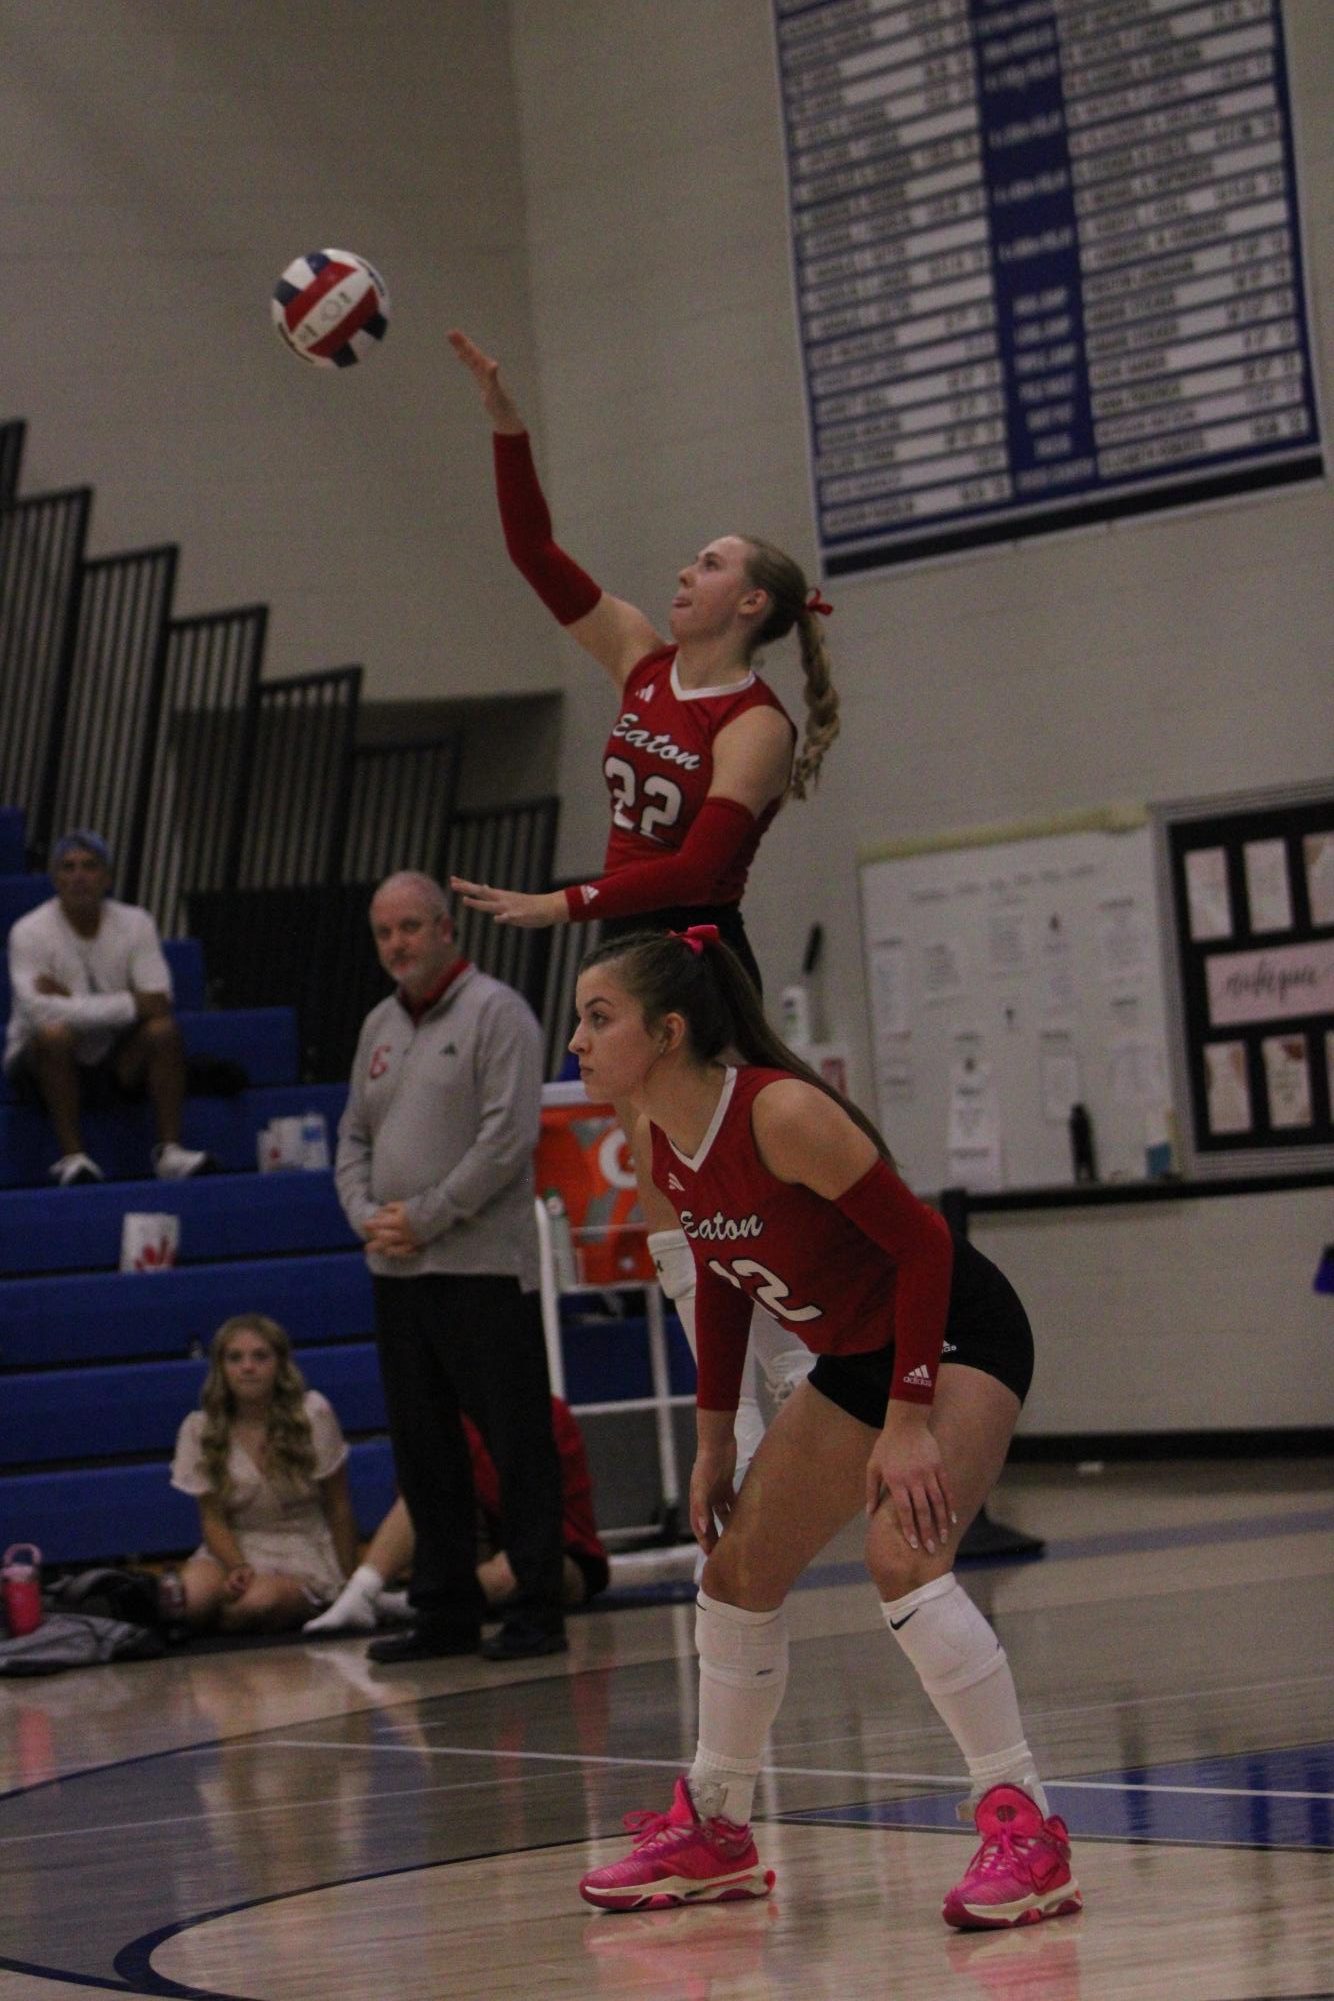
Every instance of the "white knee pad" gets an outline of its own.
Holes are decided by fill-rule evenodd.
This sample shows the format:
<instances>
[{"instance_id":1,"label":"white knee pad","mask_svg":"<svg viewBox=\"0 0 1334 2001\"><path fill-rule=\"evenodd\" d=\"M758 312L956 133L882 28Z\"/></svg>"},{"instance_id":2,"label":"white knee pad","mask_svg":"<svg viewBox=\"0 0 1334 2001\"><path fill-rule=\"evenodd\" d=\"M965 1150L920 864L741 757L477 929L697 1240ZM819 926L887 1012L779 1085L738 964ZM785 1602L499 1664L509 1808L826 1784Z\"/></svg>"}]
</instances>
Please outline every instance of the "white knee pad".
<instances>
[{"instance_id":1,"label":"white knee pad","mask_svg":"<svg viewBox=\"0 0 1334 2001\"><path fill-rule=\"evenodd\" d=\"M993 1631L951 1572L881 1607L886 1623L918 1674L928 1695L955 1695L1005 1668L1007 1657Z\"/></svg>"},{"instance_id":2,"label":"white knee pad","mask_svg":"<svg viewBox=\"0 0 1334 2001\"><path fill-rule=\"evenodd\" d=\"M785 1607L772 1612L752 1612L712 1598L702 1590L698 1594L695 1638L702 1674L730 1688L762 1690L780 1699L788 1675L789 1641Z\"/></svg>"}]
</instances>

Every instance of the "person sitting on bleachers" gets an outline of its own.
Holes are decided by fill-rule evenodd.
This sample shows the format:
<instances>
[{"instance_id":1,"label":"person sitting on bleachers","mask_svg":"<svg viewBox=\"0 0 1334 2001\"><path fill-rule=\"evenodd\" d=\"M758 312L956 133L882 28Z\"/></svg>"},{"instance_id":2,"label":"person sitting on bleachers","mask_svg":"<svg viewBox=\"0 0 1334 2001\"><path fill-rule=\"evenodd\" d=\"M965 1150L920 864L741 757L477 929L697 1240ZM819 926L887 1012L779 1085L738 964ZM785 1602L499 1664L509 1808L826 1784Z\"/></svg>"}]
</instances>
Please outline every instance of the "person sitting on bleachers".
<instances>
[{"instance_id":1,"label":"person sitting on bleachers","mask_svg":"<svg viewBox=\"0 0 1334 2001\"><path fill-rule=\"evenodd\" d=\"M172 1011L172 982L154 921L148 910L110 898L111 858L106 842L96 833L82 828L66 834L54 845L50 871L57 894L15 922L7 941L12 999L3 1068L20 1095L34 1096L46 1105L62 1154L49 1171L60 1187L105 1178L83 1147L81 1110L148 1095L153 1104L159 1137L151 1158L158 1178L177 1179L197 1174L213 1165L207 1153L181 1145L181 1116L187 1082L182 1036Z\"/></svg>"},{"instance_id":2,"label":"person sitting on bleachers","mask_svg":"<svg viewBox=\"0 0 1334 2001\"><path fill-rule=\"evenodd\" d=\"M346 1474L347 1447L335 1413L323 1394L306 1387L284 1330L265 1314L242 1314L227 1319L214 1336L199 1408L186 1417L179 1430L171 1472L172 1486L198 1499L204 1543L181 1567L165 1600L170 1614L184 1627L236 1633L292 1630L336 1597L357 1561L358 1539Z\"/></svg>"},{"instance_id":3,"label":"person sitting on bleachers","mask_svg":"<svg viewBox=\"0 0 1334 2001\"><path fill-rule=\"evenodd\" d=\"M582 1437L573 1413L561 1399L552 1397L552 1422L561 1462L564 1558L564 1604L568 1610L585 1603L606 1588L610 1574L607 1556L597 1532L591 1482ZM410 1514L400 1496L380 1522L361 1562L332 1606L305 1625L306 1632L371 1631L386 1613L404 1609L407 1601L387 1587L410 1566L415 1540ZM503 1545L498 1474L478 1431L465 1415L462 1422L470 1454L478 1517L478 1577L489 1608L498 1613L519 1587Z\"/></svg>"}]
</instances>

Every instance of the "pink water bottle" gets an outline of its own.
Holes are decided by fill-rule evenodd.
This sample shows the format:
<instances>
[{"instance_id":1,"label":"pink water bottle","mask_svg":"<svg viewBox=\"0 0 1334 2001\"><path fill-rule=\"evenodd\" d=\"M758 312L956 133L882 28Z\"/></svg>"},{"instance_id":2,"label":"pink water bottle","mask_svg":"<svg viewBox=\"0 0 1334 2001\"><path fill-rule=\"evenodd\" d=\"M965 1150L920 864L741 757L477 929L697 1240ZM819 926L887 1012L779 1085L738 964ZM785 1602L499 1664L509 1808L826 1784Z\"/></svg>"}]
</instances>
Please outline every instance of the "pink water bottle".
<instances>
[{"instance_id":1,"label":"pink water bottle","mask_svg":"<svg viewBox=\"0 0 1334 2001\"><path fill-rule=\"evenodd\" d=\"M41 1551L33 1544L15 1544L8 1548L0 1561L0 1593L9 1635L15 1638L33 1631L41 1624L43 1616L40 1577Z\"/></svg>"}]
</instances>

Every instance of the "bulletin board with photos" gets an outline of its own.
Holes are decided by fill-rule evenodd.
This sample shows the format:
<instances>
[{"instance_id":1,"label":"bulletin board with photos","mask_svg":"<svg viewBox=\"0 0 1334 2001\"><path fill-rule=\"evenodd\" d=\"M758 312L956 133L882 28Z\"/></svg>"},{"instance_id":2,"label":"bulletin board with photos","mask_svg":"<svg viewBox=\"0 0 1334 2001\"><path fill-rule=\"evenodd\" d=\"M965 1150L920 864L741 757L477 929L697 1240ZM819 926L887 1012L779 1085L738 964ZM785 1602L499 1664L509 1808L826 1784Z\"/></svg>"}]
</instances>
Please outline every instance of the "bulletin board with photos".
<instances>
[{"instance_id":1,"label":"bulletin board with photos","mask_svg":"<svg viewBox=\"0 0 1334 2001\"><path fill-rule=\"evenodd\" d=\"M1047 820L892 841L863 855L859 874L878 1118L904 1175L921 1192L959 1186L981 1194L1061 1187L1074 1179L1071 1115L1078 1104L1089 1115L1097 1177L1104 1182L1144 1179L1149 1146L1170 1130L1165 998L1152 835L1143 807L1096 808Z\"/></svg>"},{"instance_id":2,"label":"bulletin board with photos","mask_svg":"<svg viewBox=\"0 0 1334 2001\"><path fill-rule=\"evenodd\" d=\"M1160 891L1176 978L1169 983L1170 1048L1185 1170L1202 1177L1330 1167L1334 1159L1334 790L1333 782L1155 807Z\"/></svg>"}]
</instances>

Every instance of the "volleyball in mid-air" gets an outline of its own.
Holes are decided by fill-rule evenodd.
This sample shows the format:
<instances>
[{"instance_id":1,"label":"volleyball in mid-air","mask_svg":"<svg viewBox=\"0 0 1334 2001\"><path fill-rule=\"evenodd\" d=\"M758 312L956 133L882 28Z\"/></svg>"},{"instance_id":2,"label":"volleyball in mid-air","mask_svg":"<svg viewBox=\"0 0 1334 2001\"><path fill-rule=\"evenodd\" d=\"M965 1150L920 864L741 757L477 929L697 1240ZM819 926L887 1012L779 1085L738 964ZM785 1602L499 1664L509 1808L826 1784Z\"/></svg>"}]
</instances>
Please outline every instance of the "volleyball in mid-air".
<instances>
[{"instance_id":1,"label":"volleyball in mid-air","mask_svg":"<svg viewBox=\"0 0 1334 2001\"><path fill-rule=\"evenodd\" d=\"M291 351L304 360L318 366L346 368L365 358L386 334L389 316L389 299L383 279L366 260L350 252L329 248L308 253L289 264L273 290L272 315L276 328Z\"/></svg>"}]
</instances>

